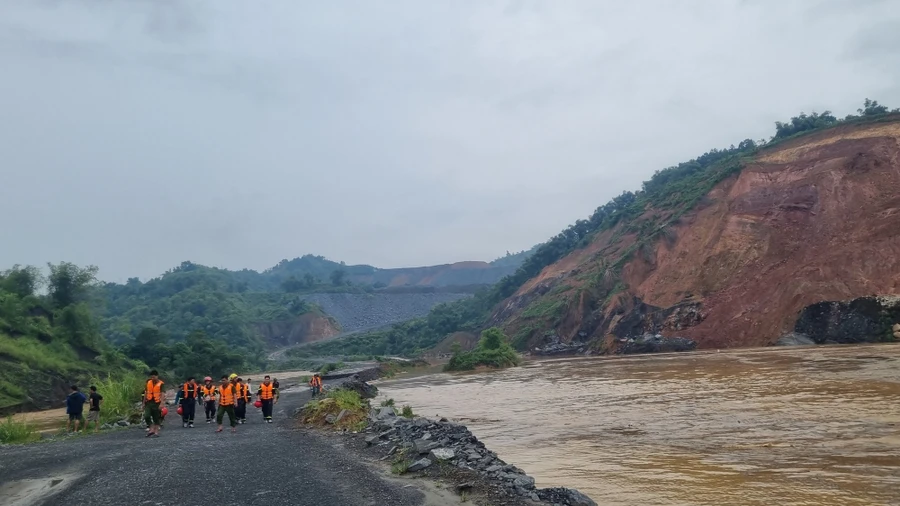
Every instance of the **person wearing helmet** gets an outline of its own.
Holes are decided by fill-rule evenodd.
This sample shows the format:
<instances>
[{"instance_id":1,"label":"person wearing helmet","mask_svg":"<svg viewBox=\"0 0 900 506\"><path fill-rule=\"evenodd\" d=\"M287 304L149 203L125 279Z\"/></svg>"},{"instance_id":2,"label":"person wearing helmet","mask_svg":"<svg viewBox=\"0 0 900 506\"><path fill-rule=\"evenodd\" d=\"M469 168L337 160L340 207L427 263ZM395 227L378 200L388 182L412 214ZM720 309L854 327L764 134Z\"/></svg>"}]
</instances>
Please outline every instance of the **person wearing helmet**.
<instances>
[{"instance_id":1,"label":"person wearing helmet","mask_svg":"<svg viewBox=\"0 0 900 506\"><path fill-rule=\"evenodd\" d=\"M217 389L213 382L212 378L209 376L204 377L204 385L200 385L200 391L204 405L206 418L206 423L211 424L216 415L216 401Z\"/></svg>"},{"instance_id":2,"label":"person wearing helmet","mask_svg":"<svg viewBox=\"0 0 900 506\"><path fill-rule=\"evenodd\" d=\"M182 412L183 428L193 428L194 416L198 398L199 388L194 377L190 377L182 386L178 393L180 394L180 401L175 401L180 405Z\"/></svg>"},{"instance_id":3,"label":"person wearing helmet","mask_svg":"<svg viewBox=\"0 0 900 506\"><path fill-rule=\"evenodd\" d=\"M250 394L249 387L244 383L242 378L238 377L234 382L237 399L235 413L238 424L244 424L246 421L246 415L247 405L250 400Z\"/></svg>"}]
</instances>

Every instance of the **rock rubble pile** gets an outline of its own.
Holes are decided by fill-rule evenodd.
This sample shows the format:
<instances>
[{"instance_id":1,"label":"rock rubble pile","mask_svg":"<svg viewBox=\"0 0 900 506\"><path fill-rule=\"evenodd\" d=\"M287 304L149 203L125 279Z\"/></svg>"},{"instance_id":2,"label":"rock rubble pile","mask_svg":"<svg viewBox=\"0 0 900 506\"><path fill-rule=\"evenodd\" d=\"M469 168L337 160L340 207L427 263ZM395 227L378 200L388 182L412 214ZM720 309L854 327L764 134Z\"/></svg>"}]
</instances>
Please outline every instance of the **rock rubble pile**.
<instances>
[{"instance_id":1,"label":"rock rubble pile","mask_svg":"<svg viewBox=\"0 0 900 506\"><path fill-rule=\"evenodd\" d=\"M507 495L520 497L540 503L558 506L596 506L595 502L577 490L564 488L539 489L535 487L535 480L520 469L501 460L471 433L465 426L442 419L438 421L421 418L408 419L398 416L391 406L371 410L367 432L371 434L366 439L367 445L384 447L387 451L384 459L393 458L400 460L406 459L409 464L408 472L420 471L439 463L473 471ZM460 488L467 488L464 483Z\"/></svg>"}]
</instances>

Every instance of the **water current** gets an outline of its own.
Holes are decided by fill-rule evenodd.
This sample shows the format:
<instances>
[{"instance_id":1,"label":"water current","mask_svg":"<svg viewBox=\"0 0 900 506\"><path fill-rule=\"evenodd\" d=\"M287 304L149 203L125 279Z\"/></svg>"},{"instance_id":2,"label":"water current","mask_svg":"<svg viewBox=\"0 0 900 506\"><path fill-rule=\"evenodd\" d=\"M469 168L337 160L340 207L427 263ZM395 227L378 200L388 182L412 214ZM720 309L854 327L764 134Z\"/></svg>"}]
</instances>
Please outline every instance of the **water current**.
<instances>
[{"instance_id":1,"label":"water current","mask_svg":"<svg viewBox=\"0 0 900 506\"><path fill-rule=\"evenodd\" d=\"M379 383L380 395L411 406L419 415L447 417L465 424L503 459L535 477L538 487L565 486L577 488L602 505L839 505L900 504L900 345L872 345L850 347L786 348L607 358L574 358L531 361L521 367L491 372L413 375Z\"/></svg>"}]
</instances>

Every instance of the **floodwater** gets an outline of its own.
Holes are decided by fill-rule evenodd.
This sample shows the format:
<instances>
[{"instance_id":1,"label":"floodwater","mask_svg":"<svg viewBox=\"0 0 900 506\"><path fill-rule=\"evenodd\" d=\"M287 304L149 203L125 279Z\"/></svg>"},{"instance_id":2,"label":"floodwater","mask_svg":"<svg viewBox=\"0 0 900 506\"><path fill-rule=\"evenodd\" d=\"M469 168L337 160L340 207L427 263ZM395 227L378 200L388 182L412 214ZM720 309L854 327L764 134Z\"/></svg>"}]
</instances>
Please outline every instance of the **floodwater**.
<instances>
[{"instance_id":1,"label":"floodwater","mask_svg":"<svg viewBox=\"0 0 900 506\"><path fill-rule=\"evenodd\" d=\"M577 358L536 361L503 371L451 375L441 373L404 377L379 384L380 396L394 398L397 405L410 404L422 416L444 416L465 424L503 459L535 477L538 487L565 486L579 489L602 505L843 505L900 504L900 345L865 346L746 350L613 358Z\"/></svg>"}]
</instances>

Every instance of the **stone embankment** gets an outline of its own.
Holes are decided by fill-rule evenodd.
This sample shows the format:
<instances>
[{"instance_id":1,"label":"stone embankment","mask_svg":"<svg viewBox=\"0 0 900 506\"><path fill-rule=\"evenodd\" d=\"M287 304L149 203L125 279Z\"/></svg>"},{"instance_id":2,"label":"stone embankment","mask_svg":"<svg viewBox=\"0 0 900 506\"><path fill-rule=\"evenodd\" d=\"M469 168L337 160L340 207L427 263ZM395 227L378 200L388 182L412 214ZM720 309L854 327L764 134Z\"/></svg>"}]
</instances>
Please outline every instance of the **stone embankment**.
<instances>
[{"instance_id":1,"label":"stone embankment","mask_svg":"<svg viewBox=\"0 0 900 506\"><path fill-rule=\"evenodd\" d=\"M433 467L450 466L470 472L474 480L489 488L495 495L541 504L565 506L596 506L595 502L577 490L564 488L536 488L534 479L520 469L501 460L496 453L486 448L465 426L443 419L436 421L419 417L410 419L398 416L392 407L383 407L370 412L366 441L369 446L384 452L383 460L393 459L395 464L402 464L406 472L423 471ZM456 485L459 490L476 487L473 481Z\"/></svg>"}]
</instances>

